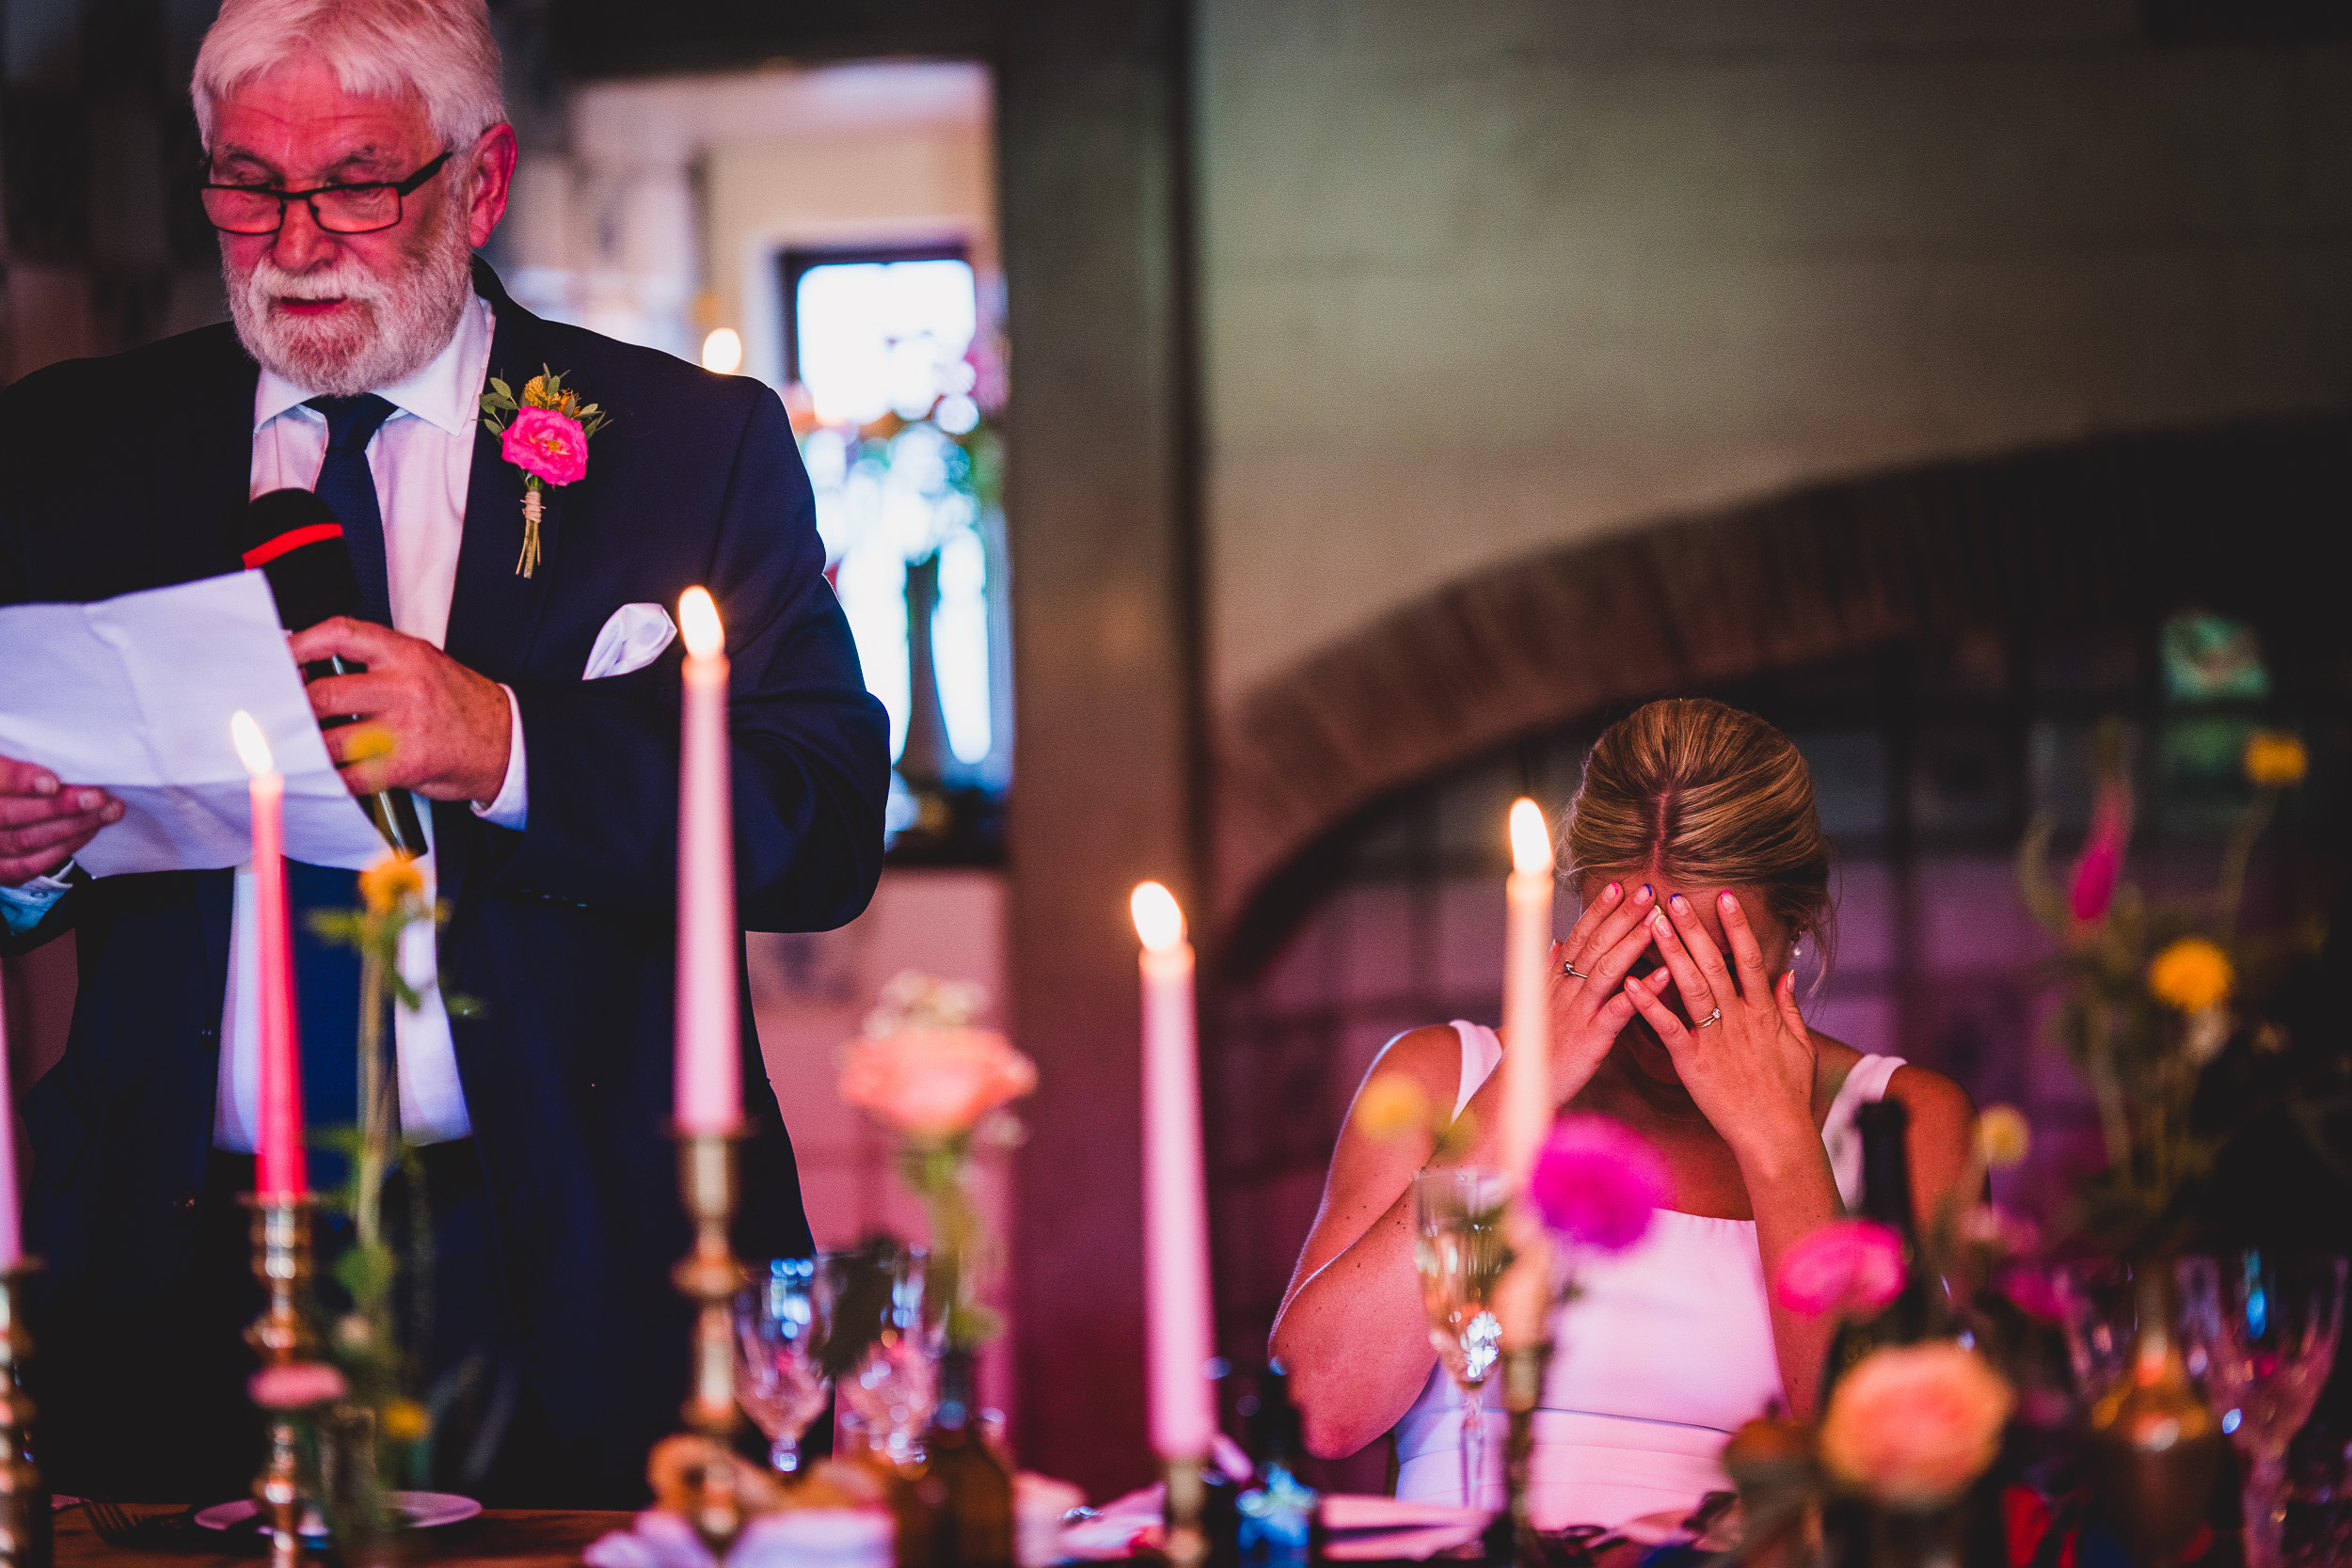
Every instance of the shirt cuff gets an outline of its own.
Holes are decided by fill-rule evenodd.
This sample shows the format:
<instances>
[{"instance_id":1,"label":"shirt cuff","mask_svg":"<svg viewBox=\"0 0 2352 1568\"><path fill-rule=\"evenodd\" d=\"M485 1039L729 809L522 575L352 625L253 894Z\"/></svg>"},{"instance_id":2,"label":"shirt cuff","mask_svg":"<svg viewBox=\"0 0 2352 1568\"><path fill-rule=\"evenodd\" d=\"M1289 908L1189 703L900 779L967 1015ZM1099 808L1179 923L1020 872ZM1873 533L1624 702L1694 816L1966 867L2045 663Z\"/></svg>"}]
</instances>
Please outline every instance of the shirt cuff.
<instances>
[{"instance_id":1,"label":"shirt cuff","mask_svg":"<svg viewBox=\"0 0 2352 1568\"><path fill-rule=\"evenodd\" d=\"M39 926L57 901L62 898L72 885L59 874L35 878L17 887L0 886L0 924L4 924L10 934L23 934ZM71 869L71 862L60 872Z\"/></svg>"},{"instance_id":2,"label":"shirt cuff","mask_svg":"<svg viewBox=\"0 0 2352 1568\"><path fill-rule=\"evenodd\" d=\"M508 701L510 716L510 749L508 765L501 787L489 803L472 802L471 809L475 815L494 825L517 832L525 830L528 812L527 784L527 758L520 705L512 687L500 682Z\"/></svg>"}]
</instances>

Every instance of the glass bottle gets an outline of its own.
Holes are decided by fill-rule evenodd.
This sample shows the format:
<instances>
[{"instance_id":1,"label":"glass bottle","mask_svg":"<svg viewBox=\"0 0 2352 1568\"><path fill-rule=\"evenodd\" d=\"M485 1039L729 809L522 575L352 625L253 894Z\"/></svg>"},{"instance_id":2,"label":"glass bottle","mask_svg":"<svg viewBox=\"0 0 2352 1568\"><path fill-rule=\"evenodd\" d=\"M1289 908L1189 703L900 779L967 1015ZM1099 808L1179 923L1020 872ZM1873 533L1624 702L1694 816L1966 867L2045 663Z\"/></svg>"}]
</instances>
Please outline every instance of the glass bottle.
<instances>
[{"instance_id":1,"label":"glass bottle","mask_svg":"<svg viewBox=\"0 0 2352 1568\"><path fill-rule=\"evenodd\" d=\"M926 1473L916 1484L930 1513L930 1568L1013 1568L1013 1481L1003 1462L982 1437L974 1386L974 1354L971 1351L951 1349L941 1358L939 1398L925 1439Z\"/></svg>"},{"instance_id":2,"label":"glass bottle","mask_svg":"<svg viewBox=\"0 0 2352 1568\"><path fill-rule=\"evenodd\" d=\"M1310 1561L1320 1495L1297 1480L1296 1469L1303 1446L1299 1413L1288 1398L1286 1371L1279 1360L1270 1363L1258 1384L1255 1408L1248 1411L1248 1435L1254 1465L1254 1485L1237 1499L1239 1557L1244 1568L1301 1568Z\"/></svg>"},{"instance_id":3,"label":"glass bottle","mask_svg":"<svg viewBox=\"0 0 2352 1568\"><path fill-rule=\"evenodd\" d=\"M1901 1102L1889 1099L1857 1107L1855 1121L1863 1141L1864 1186L1861 1208L1863 1216L1898 1231L1903 1242L1905 1277L1900 1291L1885 1307L1869 1319L1850 1319L1840 1326L1824 1362L1819 1409L1826 1411L1834 1386L1860 1360L1881 1347L1918 1342L1949 1332L1947 1306L1942 1285L1929 1268L1918 1233L1907 1152L1908 1114Z\"/></svg>"}]
</instances>

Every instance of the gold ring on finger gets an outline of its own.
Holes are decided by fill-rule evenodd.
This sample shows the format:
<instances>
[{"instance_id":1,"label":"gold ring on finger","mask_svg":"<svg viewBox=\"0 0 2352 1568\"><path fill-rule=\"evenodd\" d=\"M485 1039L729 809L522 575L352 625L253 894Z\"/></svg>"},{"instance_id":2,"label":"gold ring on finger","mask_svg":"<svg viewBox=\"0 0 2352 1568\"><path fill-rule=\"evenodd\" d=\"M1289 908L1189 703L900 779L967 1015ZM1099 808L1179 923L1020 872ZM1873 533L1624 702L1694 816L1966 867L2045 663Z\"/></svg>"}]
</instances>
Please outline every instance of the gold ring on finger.
<instances>
[{"instance_id":1,"label":"gold ring on finger","mask_svg":"<svg viewBox=\"0 0 2352 1568\"><path fill-rule=\"evenodd\" d=\"M1697 1029L1703 1029L1717 1023L1721 1022L1723 1016L1720 1006L1711 1011L1707 1017L1697 1021L1693 1027Z\"/></svg>"}]
</instances>

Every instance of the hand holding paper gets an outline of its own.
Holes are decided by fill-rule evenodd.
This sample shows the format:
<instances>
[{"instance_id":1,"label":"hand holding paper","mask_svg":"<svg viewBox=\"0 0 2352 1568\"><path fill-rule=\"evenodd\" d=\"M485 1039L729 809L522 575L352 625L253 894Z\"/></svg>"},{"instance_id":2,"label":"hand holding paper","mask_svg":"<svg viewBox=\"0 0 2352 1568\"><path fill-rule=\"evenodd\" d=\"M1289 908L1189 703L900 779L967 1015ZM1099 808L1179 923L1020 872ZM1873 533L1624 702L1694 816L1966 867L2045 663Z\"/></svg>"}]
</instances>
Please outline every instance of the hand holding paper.
<instances>
[{"instance_id":1,"label":"hand holding paper","mask_svg":"<svg viewBox=\"0 0 2352 1568\"><path fill-rule=\"evenodd\" d=\"M44 871L70 852L93 875L227 867L248 858L251 828L246 776L230 739L229 716L243 707L259 722L286 777L286 852L311 864L361 868L381 855L382 842L330 762L267 587L259 573L246 572L85 604L36 604L0 608L0 753L71 784L104 790L124 809L77 850L34 851Z\"/></svg>"},{"instance_id":2,"label":"hand holding paper","mask_svg":"<svg viewBox=\"0 0 2352 1568\"><path fill-rule=\"evenodd\" d=\"M100 789L70 785L39 765L0 755L0 887L12 887L51 871L82 847L102 828L120 819L124 808Z\"/></svg>"}]
</instances>

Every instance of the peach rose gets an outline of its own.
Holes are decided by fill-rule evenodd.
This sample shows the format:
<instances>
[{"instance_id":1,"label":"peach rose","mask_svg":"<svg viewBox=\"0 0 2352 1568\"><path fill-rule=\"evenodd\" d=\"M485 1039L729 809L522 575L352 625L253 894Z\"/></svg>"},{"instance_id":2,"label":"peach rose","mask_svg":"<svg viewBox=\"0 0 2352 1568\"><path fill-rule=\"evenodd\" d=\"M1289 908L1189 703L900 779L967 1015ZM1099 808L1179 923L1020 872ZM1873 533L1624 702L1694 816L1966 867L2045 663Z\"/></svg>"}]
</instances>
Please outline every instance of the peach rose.
<instances>
[{"instance_id":1,"label":"peach rose","mask_svg":"<svg viewBox=\"0 0 2352 1568\"><path fill-rule=\"evenodd\" d=\"M552 408L522 407L501 435L501 457L531 474L556 485L567 484L584 477L587 454L587 436L579 420Z\"/></svg>"},{"instance_id":2,"label":"peach rose","mask_svg":"<svg viewBox=\"0 0 2352 1568\"><path fill-rule=\"evenodd\" d=\"M840 1081L841 1097L904 1135L937 1140L968 1132L993 1110L1035 1089L1036 1066L1001 1035L977 1028L914 1028L879 1037L857 1038L847 1045Z\"/></svg>"},{"instance_id":3,"label":"peach rose","mask_svg":"<svg viewBox=\"0 0 2352 1568\"><path fill-rule=\"evenodd\" d=\"M1878 1350L1855 1365L1836 1386L1820 1433L1822 1463L1835 1480L1884 1504L1907 1509L1932 1509L1950 1503L1993 1464L2015 1400L2010 1385L1975 1352L1947 1340Z\"/></svg>"}]
</instances>

